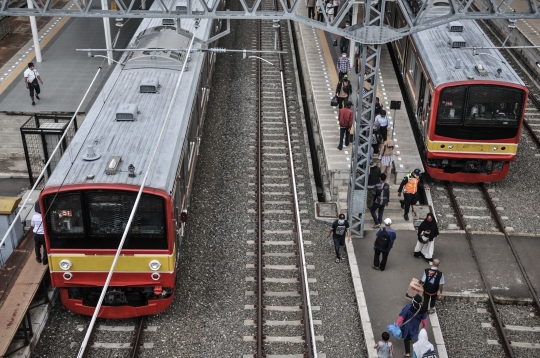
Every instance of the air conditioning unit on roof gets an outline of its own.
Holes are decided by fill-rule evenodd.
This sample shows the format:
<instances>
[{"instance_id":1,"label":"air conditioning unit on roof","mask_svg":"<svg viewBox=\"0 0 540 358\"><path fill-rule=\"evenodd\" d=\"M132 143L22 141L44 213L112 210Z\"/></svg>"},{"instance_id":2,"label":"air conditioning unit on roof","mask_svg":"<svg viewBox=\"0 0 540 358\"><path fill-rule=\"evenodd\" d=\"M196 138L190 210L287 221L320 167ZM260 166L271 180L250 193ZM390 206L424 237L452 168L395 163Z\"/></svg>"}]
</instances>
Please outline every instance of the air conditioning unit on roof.
<instances>
[{"instance_id":1,"label":"air conditioning unit on roof","mask_svg":"<svg viewBox=\"0 0 540 358\"><path fill-rule=\"evenodd\" d=\"M138 113L136 104L128 103L121 103L118 107L116 113L116 120L119 121L133 121L137 119L137 115Z\"/></svg>"}]
</instances>

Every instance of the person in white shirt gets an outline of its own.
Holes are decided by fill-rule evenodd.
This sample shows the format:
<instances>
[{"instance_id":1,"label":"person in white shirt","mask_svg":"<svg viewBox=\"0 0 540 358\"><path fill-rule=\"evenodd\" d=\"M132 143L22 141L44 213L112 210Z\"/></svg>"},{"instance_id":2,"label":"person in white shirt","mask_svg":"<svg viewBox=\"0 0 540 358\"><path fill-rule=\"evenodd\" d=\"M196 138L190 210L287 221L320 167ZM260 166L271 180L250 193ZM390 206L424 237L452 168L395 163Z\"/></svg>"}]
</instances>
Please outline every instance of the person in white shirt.
<instances>
[{"instance_id":1,"label":"person in white shirt","mask_svg":"<svg viewBox=\"0 0 540 358\"><path fill-rule=\"evenodd\" d=\"M47 266L48 260L45 242L44 233L44 229L42 223L42 217L39 202L35 202L35 209L36 213L32 217L31 222L31 226L34 233L35 248L36 260L38 263L42 263ZM43 260L41 254L41 246L43 246Z\"/></svg>"},{"instance_id":2,"label":"person in white shirt","mask_svg":"<svg viewBox=\"0 0 540 358\"><path fill-rule=\"evenodd\" d=\"M30 92L30 97L32 101L32 105L35 105L34 96L35 91L35 97L40 101L39 93L40 95L40 87L38 81L43 85L43 82L39 74L35 68L33 63L28 63L28 69L25 70L24 75L24 80L26 87Z\"/></svg>"}]
</instances>

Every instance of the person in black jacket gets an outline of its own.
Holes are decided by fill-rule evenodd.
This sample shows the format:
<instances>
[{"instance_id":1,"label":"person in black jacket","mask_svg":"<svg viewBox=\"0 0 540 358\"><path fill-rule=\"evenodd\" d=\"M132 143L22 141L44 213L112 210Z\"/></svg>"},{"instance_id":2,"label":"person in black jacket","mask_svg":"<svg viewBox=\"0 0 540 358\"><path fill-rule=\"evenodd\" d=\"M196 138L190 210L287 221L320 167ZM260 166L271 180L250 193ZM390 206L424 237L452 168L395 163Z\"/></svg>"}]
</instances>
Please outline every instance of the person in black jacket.
<instances>
[{"instance_id":1,"label":"person in black jacket","mask_svg":"<svg viewBox=\"0 0 540 358\"><path fill-rule=\"evenodd\" d=\"M336 93L335 93L338 99L338 103L339 109L343 108L344 104L348 102L349 95L353 94L352 93L352 86L349 80L348 81L348 76L349 75L345 74L342 80L338 82L336 89Z\"/></svg>"},{"instance_id":2,"label":"person in black jacket","mask_svg":"<svg viewBox=\"0 0 540 358\"><path fill-rule=\"evenodd\" d=\"M373 195L372 191L376 184L380 183L380 177L381 173L380 169L378 165L379 164L379 160L380 159L376 158L375 159L371 159L370 164L368 180L367 195L367 199L366 204L368 207L372 205L373 201Z\"/></svg>"},{"instance_id":3,"label":"person in black jacket","mask_svg":"<svg viewBox=\"0 0 540 358\"><path fill-rule=\"evenodd\" d=\"M382 223L383 216L385 207L388 206L390 191L390 186L386 182L386 174L382 172L379 176L380 183L374 186L372 190L373 198L373 203L370 208L370 211L375 223L373 228L379 228ZM378 211L378 216L376 215L376 211Z\"/></svg>"},{"instance_id":4,"label":"person in black jacket","mask_svg":"<svg viewBox=\"0 0 540 358\"><path fill-rule=\"evenodd\" d=\"M438 268L440 264L440 260L436 258L433 261L431 268L425 269L421 282L423 286L424 290L423 296L423 304L419 314L422 314L428 311L428 305L429 307L429 313L434 313L435 311L434 307L436 302L438 298L442 297L444 284L445 284L444 275Z\"/></svg>"}]
</instances>

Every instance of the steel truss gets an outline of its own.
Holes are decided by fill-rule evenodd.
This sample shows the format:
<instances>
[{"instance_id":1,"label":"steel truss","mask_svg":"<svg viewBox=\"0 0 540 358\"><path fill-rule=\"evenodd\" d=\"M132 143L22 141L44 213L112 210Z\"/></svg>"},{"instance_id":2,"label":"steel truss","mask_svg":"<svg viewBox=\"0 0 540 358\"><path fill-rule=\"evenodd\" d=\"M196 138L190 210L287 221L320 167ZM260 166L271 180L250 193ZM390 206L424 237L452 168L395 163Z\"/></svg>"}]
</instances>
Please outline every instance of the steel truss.
<instances>
[{"instance_id":1,"label":"steel truss","mask_svg":"<svg viewBox=\"0 0 540 358\"><path fill-rule=\"evenodd\" d=\"M366 21L358 26L340 29L339 25L354 4L364 4L364 0L345 0L334 21L329 21L324 13L324 22L319 22L298 14L298 6L305 6L305 0L294 0L290 7L285 0L279 0L281 10L275 11L260 10L262 1L274 1L272 0L257 0L253 6L249 7L245 0L236 0L242 7L243 11L218 11L219 0L209 7L210 0L185 0L185 6L175 6L176 1L164 0L154 0L158 5L158 10L143 10L135 7L136 0L114 0L117 10L103 10L99 5L101 0L71 0L75 5L74 9L54 8L51 0L30 0L34 8L20 8L16 0L0 0L0 16L26 16L120 18L182 18L260 20L282 19L291 20L363 43L368 44L383 44L423 30L461 19L527 19L540 18L540 0L526 0L529 10L521 12L514 12L509 9L514 0L474 0L477 11L473 12L471 8L473 0L448 0L448 13L435 17L425 16L439 0L397 0L398 5L403 10L406 25L398 29L386 25L374 24ZM322 7L322 0L317 0Z\"/></svg>"},{"instance_id":2,"label":"steel truss","mask_svg":"<svg viewBox=\"0 0 540 358\"><path fill-rule=\"evenodd\" d=\"M371 143L373 131L374 106L376 95L381 48L381 44L361 44L361 60L360 73L358 77L358 85L355 130L353 148L353 154L351 160L351 174L348 195L348 216L351 227L351 234L363 237L366 208L366 200L368 189L369 166ZM386 0L373 1L367 0L364 15L364 22L373 27L379 26L384 21L385 6Z\"/></svg>"}]
</instances>

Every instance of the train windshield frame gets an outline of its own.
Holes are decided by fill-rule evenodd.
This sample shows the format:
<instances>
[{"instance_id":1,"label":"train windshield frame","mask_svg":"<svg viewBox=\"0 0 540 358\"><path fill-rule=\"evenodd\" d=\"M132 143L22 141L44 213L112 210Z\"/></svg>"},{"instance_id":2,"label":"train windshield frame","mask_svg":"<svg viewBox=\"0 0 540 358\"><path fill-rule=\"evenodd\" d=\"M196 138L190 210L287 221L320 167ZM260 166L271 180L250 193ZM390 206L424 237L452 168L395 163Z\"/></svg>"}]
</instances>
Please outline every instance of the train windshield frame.
<instances>
[{"instance_id":1,"label":"train windshield frame","mask_svg":"<svg viewBox=\"0 0 540 358\"><path fill-rule=\"evenodd\" d=\"M518 135L523 115L523 110L526 94L524 90L513 87L485 84L446 87L441 90L438 103L435 131L436 135L459 139L478 140L492 140L513 138Z\"/></svg>"},{"instance_id":2,"label":"train windshield frame","mask_svg":"<svg viewBox=\"0 0 540 358\"><path fill-rule=\"evenodd\" d=\"M83 190L49 195L44 198L47 210L45 217L47 225L47 233L51 249L117 249L123 234L137 196L137 192L100 190ZM164 250L168 249L165 200L161 196L142 194L139 204L124 245L122 249L155 249Z\"/></svg>"}]
</instances>

